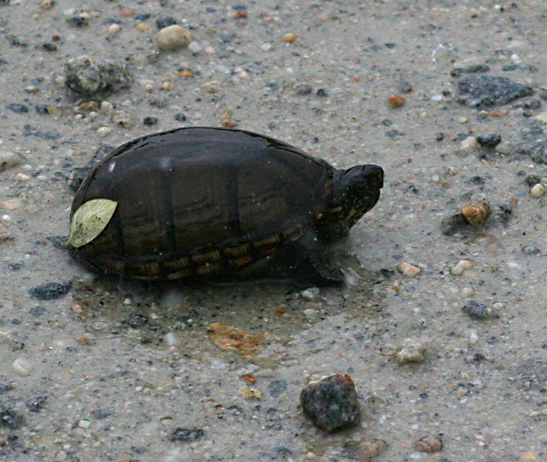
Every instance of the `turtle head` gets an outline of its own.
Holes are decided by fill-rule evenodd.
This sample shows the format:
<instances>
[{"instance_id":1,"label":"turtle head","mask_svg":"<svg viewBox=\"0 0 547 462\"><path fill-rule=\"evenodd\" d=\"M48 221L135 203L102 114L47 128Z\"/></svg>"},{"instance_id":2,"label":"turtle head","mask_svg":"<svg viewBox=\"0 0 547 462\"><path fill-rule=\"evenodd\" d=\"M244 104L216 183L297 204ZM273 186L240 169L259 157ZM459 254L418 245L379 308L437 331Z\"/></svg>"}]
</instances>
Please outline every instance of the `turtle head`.
<instances>
[{"instance_id":1,"label":"turtle head","mask_svg":"<svg viewBox=\"0 0 547 462\"><path fill-rule=\"evenodd\" d=\"M383 186L384 172L381 167L374 165L359 165L346 170L337 170L333 179L334 190L333 199L318 221L318 231L320 239L327 243L336 241L347 237L354 224L379 201L380 191Z\"/></svg>"}]
</instances>

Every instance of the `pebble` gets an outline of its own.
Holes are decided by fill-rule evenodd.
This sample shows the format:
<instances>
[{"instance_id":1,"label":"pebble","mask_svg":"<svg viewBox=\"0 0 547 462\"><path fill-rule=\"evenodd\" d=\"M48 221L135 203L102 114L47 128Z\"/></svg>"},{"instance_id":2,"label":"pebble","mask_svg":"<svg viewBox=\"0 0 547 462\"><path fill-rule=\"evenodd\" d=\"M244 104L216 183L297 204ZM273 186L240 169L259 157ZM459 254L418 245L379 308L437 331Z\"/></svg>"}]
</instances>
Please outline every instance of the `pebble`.
<instances>
[{"instance_id":1,"label":"pebble","mask_svg":"<svg viewBox=\"0 0 547 462\"><path fill-rule=\"evenodd\" d=\"M18 113L28 113L29 111L28 107L26 105L19 103L11 103L7 105L7 108L13 112Z\"/></svg>"},{"instance_id":2,"label":"pebble","mask_svg":"<svg viewBox=\"0 0 547 462\"><path fill-rule=\"evenodd\" d=\"M175 24L161 29L153 38L154 43L162 50L173 50L188 46L192 41L192 35L190 31Z\"/></svg>"},{"instance_id":3,"label":"pebble","mask_svg":"<svg viewBox=\"0 0 547 462\"><path fill-rule=\"evenodd\" d=\"M300 295L304 300L311 301L317 298L320 294L320 289L315 287L311 287L300 292Z\"/></svg>"},{"instance_id":4,"label":"pebble","mask_svg":"<svg viewBox=\"0 0 547 462\"><path fill-rule=\"evenodd\" d=\"M0 403L0 427L6 427L12 429L17 429L23 424L24 420L23 416L18 413L14 410Z\"/></svg>"},{"instance_id":5,"label":"pebble","mask_svg":"<svg viewBox=\"0 0 547 462\"><path fill-rule=\"evenodd\" d=\"M462 307L462 311L467 314L471 318L479 320L486 319L492 316L493 310L485 305L484 304L480 304L474 301L469 301L466 305Z\"/></svg>"},{"instance_id":6,"label":"pebble","mask_svg":"<svg viewBox=\"0 0 547 462\"><path fill-rule=\"evenodd\" d=\"M467 298L471 297L474 293L474 289L470 287L465 287L460 291L460 295L464 298Z\"/></svg>"},{"instance_id":7,"label":"pebble","mask_svg":"<svg viewBox=\"0 0 547 462\"><path fill-rule=\"evenodd\" d=\"M100 137L104 137L111 133L112 131L113 130L109 127L99 127L97 130L97 132Z\"/></svg>"},{"instance_id":8,"label":"pebble","mask_svg":"<svg viewBox=\"0 0 547 462\"><path fill-rule=\"evenodd\" d=\"M532 95L534 91L531 87L517 83L506 77L493 76L487 75L469 75L458 81L459 95L458 102L474 108L483 108L498 105L505 105L517 99Z\"/></svg>"},{"instance_id":9,"label":"pebble","mask_svg":"<svg viewBox=\"0 0 547 462\"><path fill-rule=\"evenodd\" d=\"M26 376L29 375L32 369L30 362L24 359L20 358L18 358L12 362L12 369L17 373L22 376Z\"/></svg>"},{"instance_id":10,"label":"pebble","mask_svg":"<svg viewBox=\"0 0 547 462\"><path fill-rule=\"evenodd\" d=\"M419 268L409 263L405 262L402 262L397 268L398 271L405 276L409 277L413 277L419 274L421 271Z\"/></svg>"},{"instance_id":11,"label":"pebble","mask_svg":"<svg viewBox=\"0 0 547 462\"><path fill-rule=\"evenodd\" d=\"M357 450L358 460L368 461L377 457L381 454L387 449L388 445L386 441L378 439L372 439L374 440L361 442Z\"/></svg>"},{"instance_id":12,"label":"pebble","mask_svg":"<svg viewBox=\"0 0 547 462\"><path fill-rule=\"evenodd\" d=\"M295 33L287 33L283 35L283 41L287 43L291 43L295 41L297 37Z\"/></svg>"},{"instance_id":13,"label":"pebble","mask_svg":"<svg viewBox=\"0 0 547 462\"><path fill-rule=\"evenodd\" d=\"M478 227L482 225L486 220L489 216L491 212L489 201L485 199L477 201L464 205L461 210L461 214L464 219L467 223L473 227Z\"/></svg>"},{"instance_id":14,"label":"pebble","mask_svg":"<svg viewBox=\"0 0 547 462\"><path fill-rule=\"evenodd\" d=\"M78 423L78 425L80 428L87 429L91 424L90 420L85 419L81 419Z\"/></svg>"},{"instance_id":15,"label":"pebble","mask_svg":"<svg viewBox=\"0 0 547 462\"><path fill-rule=\"evenodd\" d=\"M322 430L329 432L334 432L353 425L359 421L360 409L357 394L353 380L347 375L336 374L304 388L300 395L300 401L304 413L312 422L316 426Z\"/></svg>"},{"instance_id":16,"label":"pebble","mask_svg":"<svg viewBox=\"0 0 547 462\"><path fill-rule=\"evenodd\" d=\"M117 34L121 29L121 26L118 24L111 24L108 29L108 33L111 35Z\"/></svg>"},{"instance_id":17,"label":"pebble","mask_svg":"<svg viewBox=\"0 0 547 462\"><path fill-rule=\"evenodd\" d=\"M425 345L413 339L406 338L403 342L403 344L395 355L395 359L401 364L411 362L420 362L424 361L425 357L424 353L426 349Z\"/></svg>"},{"instance_id":18,"label":"pebble","mask_svg":"<svg viewBox=\"0 0 547 462\"><path fill-rule=\"evenodd\" d=\"M90 97L103 94L112 94L130 86L132 82L131 74L126 66L108 61L100 61L86 55L83 55L76 58L71 59L66 63L65 70L65 86L71 91L79 95Z\"/></svg>"},{"instance_id":19,"label":"pebble","mask_svg":"<svg viewBox=\"0 0 547 462\"><path fill-rule=\"evenodd\" d=\"M480 145L476 137L468 137L461 141L460 146L460 151L468 152L473 151L480 149Z\"/></svg>"},{"instance_id":20,"label":"pebble","mask_svg":"<svg viewBox=\"0 0 547 462\"><path fill-rule=\"evenodd\" d=\"M405 100L403 96L399 95L392 95L389 99L389 105L394 108L402 107L405 103Z\"/></svg>"},{"instance_id":21,"label":"pebble","mask_svg":"<svg viewBox=\"0 0 547 462\"><path fill-rule=\"evenodd\" d=\"M515 148L513 144L509 141L505 140L502 140L495 148L495 152L501 155L510 155L514 153L515 152Z\"/></svg>"},{"instance_id":22,"label":"pebble","mask_svg":"<svg viewBox=\"0 0 547 462\"><path fill-rule=\"evenodd\" d=\"M69 291L71 287L71 283L69 282L58 283L54 282L46 283L34 287L29 290L30 295L40 300L52 300L60 298L65 296Z\"/></svg>"},{"instance_id":23,"label":"pebble","mask_svg":"<svg viewBox=\"0 0 547 462\"><path fill-rule=\"evenodd\" d=\"M473 266L472 262L468 260L460 260L451 270L451 274L456 275L461 275L465 271L472 268Z\"/></svg>"},{"instance_id":24,"label":"pebble","mask_svg":"<svg viewBox=\"0 0 547 462\"><path fill-rule=\"evenodd\" d=\"M542 197L545 193L545 188L541 183L537 183L532 187L530 191L530 195L536 198Z\"/></svg>"},{"instance_id":25,"label":"pebble","mask_svg":"<svg viewBox=\"0 0 547 462\"><path fill-rule=\"evenodd\" d=\"M188 428L176 427L171 433L168 437L168 440L172 442L193 443L203 438L205 434L203 429L199 428Z\"/></svg>"},{"instance_id":26,"label":"pebble","mask_svg":"<svg viewBox=\"0 0 547 462\"><path fill-rule=\"evenodd\" d=\"M528 255L537 255L541 253L541 250L537 247L532 245L529 245L522 247L521 251L525 254Z\"/></svg>"},{"instance_id":27,"label":"pebble","mask_svg":"<svg viewBox=\"0 0 547 462\"><path fill-rule=\"evenodd\" d=\"M441 451L443 447L443 445L441 437L437 435L429 435L420 439L419 441L415 443L414 447L417 451L427 453L433 453Z\"/></svg>"},{"instance_id":28,"label":"pebble","mask_svg":"<svg viewBox=\"0 0 547 462\"><path fill-rule=\"evenodd\" d=\"M300 84L295 87L295 93L298 95L303 96L311 94L313 90L312 86L308 84Z\"/></svg>"},{"instance_id":29,"label":"pebble","mask_svg":"<svg viewBox=\"0 0 547 462\"><path fill-rule=\"evenodd\" d=\"M482 146L490 148L493 148L500 144L502 140L500 135L498 134L489 134L487 135L483 135L477 136L477 140Z\"/></svg>"},{"instance_id":30,"label":"pebble","mask_svg":"<svg viewBox=\"0 0 547 462\"><path fill-rule=\"evenodd\" d=\"M22 156L16 153L8 151L0 150L0 172L10 169L17 166L21 164L24 160Z\"/></svg>"},{"instance_id":31,"label":"pebble","mask_svg":"<svg viewBox=\"0 0 547 462\"><path fill-rule=\"evenodd\" d=\"M173 25L176 25L176 21L173 17L169 16L163 16L156 19L156 25L159 30L160 30Z\"/></svg>"}]
</instances>

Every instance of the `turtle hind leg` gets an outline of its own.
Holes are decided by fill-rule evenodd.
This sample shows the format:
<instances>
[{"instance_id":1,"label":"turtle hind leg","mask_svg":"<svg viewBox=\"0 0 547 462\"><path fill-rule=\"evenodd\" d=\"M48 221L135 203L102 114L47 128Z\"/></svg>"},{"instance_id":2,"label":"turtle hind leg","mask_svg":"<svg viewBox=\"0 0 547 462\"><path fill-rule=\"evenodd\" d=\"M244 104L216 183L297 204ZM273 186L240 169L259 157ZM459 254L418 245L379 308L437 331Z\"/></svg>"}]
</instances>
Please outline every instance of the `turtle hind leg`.
<instances>
[{"instance_id":1,"label":"turtle hind leg","mask_svg":"<svg viewBox=\"0 0 547 462\"><path fill-rule=\"evenodd\" d=\"M292 261L291 268L294 272L297 281L301 282L310 283L319 286L338 286L342 285L346 282L346 278L343 273L339 268L333 268L325 254L318 239L316 234L312 232L307 232L303 237L291 245L289 245L287 250Z\"/></svg>"}]
</instances>

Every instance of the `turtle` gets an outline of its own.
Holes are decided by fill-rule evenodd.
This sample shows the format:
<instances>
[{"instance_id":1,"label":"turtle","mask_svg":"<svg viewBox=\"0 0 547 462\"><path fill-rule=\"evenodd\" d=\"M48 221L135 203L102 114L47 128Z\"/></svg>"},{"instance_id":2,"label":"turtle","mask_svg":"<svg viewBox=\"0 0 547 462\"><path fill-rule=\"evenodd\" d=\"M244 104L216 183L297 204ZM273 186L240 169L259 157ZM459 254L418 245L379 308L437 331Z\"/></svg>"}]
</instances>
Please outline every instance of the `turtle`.
<instances>
[{"instance_id":1,"label":"turtle","mask_svg":"<svg viewBox=\"0 0 547 462\"><path fill-rule=\"evenodd\" d=\"M345 282L344 272L331 264L326 252L329 245L348 237L351 227L379 201L384 175L383 169L375 165L358 165L345 170L336 169L324 160L314 157L291 145L270 137L239 129L200 127L186 127L140 137L117 148L89 172L76 193L71 209L71 231L67 244L70 254L89 268L98 272L113 273L149 281L184 279L215 279L240 280L271 277L321 285L336 285Z\"/></svg>"}]
</instances>

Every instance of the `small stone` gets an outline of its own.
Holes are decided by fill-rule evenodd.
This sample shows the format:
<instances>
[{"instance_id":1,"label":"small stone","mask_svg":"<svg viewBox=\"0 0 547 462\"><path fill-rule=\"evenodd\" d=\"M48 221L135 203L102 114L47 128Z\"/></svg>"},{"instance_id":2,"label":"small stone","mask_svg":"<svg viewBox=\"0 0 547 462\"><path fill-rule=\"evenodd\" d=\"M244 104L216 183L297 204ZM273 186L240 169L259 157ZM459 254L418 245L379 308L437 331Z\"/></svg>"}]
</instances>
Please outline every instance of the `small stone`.
<instances>
[{"instance_id":1,"label":"small stone","mask_svg":"<svg viewBox=\"0 0 547 462\"><path fill-rule=\"evenodd\" d=\"M414 447L417 451L427 453L433 453L441 451L443 447L442 439L437 435L429 435L422 438L417 442L415 443Z\"/></svg>"},{"instance_id":2,"label":"small stone","mask_svg":"<svg viewBox=\"0 0 547 462\"><path fill-rule=\"evenodd\" d=\"M121 29L121 26L118 24L111 24L108 29L108 33L111 35L117 34Z\"/></svg>"},{"instance_id":3,"label":"small stone","mask_svg":"<svg viewBox=\"0 0 547 462\"><path fill-rule=\"evenodd\" d=\"M44 407L48 397L46 396L37 396L28 401L27 403L27 407L30 412L39 413Z\"/></svg>"},{"instance_id":4,"label":"small stone","mask_svg":"<svg viewBox=\"0 0 547 462\"><path fill-rule=\"evenodd\" d=\"M392 95L389 99L389 104L391 107L396 108L403 106L405 103L405 99L400 95Z\"/></svg>"},{"instance_id":5,"label":"small stone","mask_svg":"<svg viewBox=\"0 0 547 462\"><path fill-rule=\"evenodd\" d=\"M376 458L386 450L389 444L386 441L378 439L372 439L374 440L361 442L357 450L358 460L369 461Z\"/></svg>"},{"instance_id":6,"label":"small stone","mask_svg":"<svg viewBox=\"0 0 547 462\"><path fill-rule=\"evenodd\" d=\"M536 198L542 197L545 193L545 187L540 183L538 183L532 187L529 194Z\"/></svg>"},{"instance_id":7,"label":"small stone","mask_svg":"<svg viewBox=\"0 0 547 462\"><path fill-rule=\"evenodd\" d=\"M0 427L6 427L12 429L17 429L23 424L24 420L23 416L18 413L14 410L4 405L0 405Z\"/></svg>"},{"instance_id":8,"label":"small stone","mask_svg":"<svg viewBox=\"0 0 547 462\"><path fill-rule=\"evenodd\" d=\"M525 254L528 255L537 255L541 253L541 250L538 248L532 245L529 245L522 247L521 251Z\"/></svg>"},{"instance_id":9,"label":"small stone","mask_svg":"<svg viewBox=\"0 0 547 462\"><path fill-rule=\"evenodd\" d=\"M91 422L89 420L85 419L81 419L78 423L78 425L80 428L87 429L91 424Z\"/></svg>"},{"instance_id":10,"label":"small stone","mask_svg":"<svg viewBox=\"0 0 547 462\"><path fill-rule=\"evenodd\" d=\"M0 172L10 169L19 165L24 161L24 158L20 155L16 153L8 151L0 150Z\"/></svg>"},{"instance_id":11,"label":"small stone","mask_svg":"<svg viewBox=\"0 0 547 462\"><path fill-rule=\"evenodd\" d=\"M313 89L314 88L310 85L306 84L300 84L296 86L295 91L296 94L302 96L308 95L312 93Z\"/></svg>"},{"instance_id":12,"label":"small stone","mask_svg":"<svg viewBox=\"0 0 547 462\"><path fill-rule=\"evenodd\" d=\"M500 144L502 140L500 135L498 134L490 134L488 135L483 135L477 136L477 140L482 146L490 148L493 148Z\"/></svg>"},{"instance_id":13,"label":"small stone","mask_svg":"<svg viewBox=\"0 0 547 462\"><path fill-rule=\"evenodd\" d=\"M311 287L300 292L300 295L304 300L311 301L317 298L320 294L320 289L315 287Z\"/></svg>"},{"instance_id":14,"label":"small stone","mask_svg":"<svg viewBox=\"0 0 547 462\"><path fill-rule=\"evenodd\" d=\"M40 300L52 300L60 298L66 295L69 291L71 287L71 283L69 282L58 283L54 282L52 282L39 285L34 287L29 290L30 295Z\"/></svg>"},{"instance_id":15,"label":"small stone","mask_svg":"<svg viewBox=\"0 0 547 462\"><path fill-rule=\"evenodd\" d=\"M136 26L137 31L146 32L152 29L151 28L149 25L142 23L141 23Z\"/></svg>"},{"instance_id":16,"label":"small stone","mask_svg":"<svg viewBox=\"0 0 547 462\"><path fill-rule=\"evenodd\" d=\"M287 33L283 35L283 41L287 43L291 43L295 41L297 37L295 33Z\"/></svg>"},{"instance_id":17,"label":"small stone","mask_svg":"<svg viewBox=\"0 0 547 462\"><path fill-rule=\"evenodd\" d=\"M425 345L415 340L406 338L403 343L403 344L395 355L395 359L401 364L411 362L420 362L424 361L425 357L424 353L426 349Z\"/></svg>"},{"instance_id":18,"label":"small stone","mask_svg":"<svg viewBox=\"0 0 547 462\"><path fill-rule=\"evenodd\" d=\"M474 301L469 301L466 305L462 307L462 311L470 317L474 319L480 320L485 319L491 317L493 313L492 309L483 304L480 304Z\"/></svg>"},{"instance_id":19,"label":"small stone","mask_svg":"<svg viewBox=\"0 0 547 462\"><path fill-rule=\"evenodd\" d=\"M135 117L126 111L122 110L118 110L113 112L111 116L111 120L116 124L121 127L128 129L134 127L137 121Z\"/></svg>"},{"instance_id":20,"label":"small stone","mask_svg":"<svg viewBox=\"0 0 547 462\"><path fill-rule=\"evenodd\" d=\"M517 99L532 95L534 91L531 87L514 82L505 77L485 75L469 75L458 81L458 85L460 94L458 101L462 104L475 108L484 108L499 105L505 105Z\"/></svg>"},{"instance_id":21,"label":"small stone","mask_svg":"<svg viewBox=\"0 0 547 462\"><path fill-rule=\"evenodd\" d=\"M477 201L464 205L461 210L461 214L466 222L473 227L479 227L484 223L491 213L489 201L485 199Z\"/></svg>"},{"instance_id":22,"label":"small stone","mask_svg":"<svg viewBox=\"0 0 547 462\"><path fill-rule=\"evenodd\" d=\"M501 155L505 155L506 156L511 155L515 153L515 146L510 141L504 140L503 139L495 148L495 152Z\"/></svg>"},{"instance_id":23,"label":"small stone","mask_svg":"<svg viewBox=\"0 0 547 462\"><path fill-rule=\"evenodd\" d=\"M132 82L132 78L126 66L106 61L100 61L85 55L67 61L65 68L65 85L67 89L79 95L89 97L98 95L114 93L130 86Z\"/></svg>"},{"instance_id":24,"label":"small stone","mask_svg":"<svg viewBox=\"0 0 547 462\"><path fill-rule=\"evenodd\" d=\"M100 137L104 137L106 136L112 132L112 128L108 127L100 127L97 129L97 133Z\"/></svg>"},{"instance_id":25,"label":"small stone","mask_svg":"<svg viewBox=\"0 0 547 462\"><path fill-rule=\"evenodd\" d=\"M188 46L192 41L192 35L189 30L175 24L161 29L153 38L154 43L162 50L173 50Z\"/></svg>"},{"instance_id":26,"label":"small stone","mask_svg":"<svg viewBox=\"0 0 547 462\"><path fill-rule=\"evenodd\" d=\"M174 442L191 443L200 440L204 437L204 430L200 428L186 428L176 427L171 433L168 437L169 441Z\"/></svg>"},{"instance_id":27,"label":"small stone","mask_svg":"<svg viewBox=\"0 0 547 462\"><path fill-rule=\"evenodd\" d=\"M150 126L155 125L158 123L158 119L155 117L148 117L150 116L143 118L143 124L147 126Z\"/></svg>"},{"instance_id":28,"label":"small stone","mask_svg":"<svg viewBox=\"0 0 547 462\"><path fill-rule=\"evenodd\" d=\"M12 369L18 374L22 376L26 376L29 375L32 369L30 362L24 359L20 358L18 358L12 362Z\"/></svg>"},{"instance_id":29,"label":"small stone","mask_svg":"<svg viewBox=\"0 0 547 462\"><path fill-rule=\"evenodd\" d=\"M468 137L461 141L460 146L460 150L465 152L474 151L478 150L480 147L480 145L476 137Z\"/></svg>"},{"instance_id":30,"label":"small stone","mask_svg":"<svg viewBox=\"0 0 547 462\"><path fill-rule=\"evenodd\" d=\"M465 287L461 290L460 294L463 298L467 298L471 297L474 293L474 289L470 287Z\"/></svg>"},{"instance_id":31,"label":"small stone","mask_svg":"<svg viewBox=\"0 0 547 462\"><path fill-rule=\"evenodd\" d=\"M472 268L473 264L468 260L461 260L451 269L451 273L454 275L461 275L465 271Z\"/></svg>"},{"instance_id":32,"label":"small stone","mask_svg":"<svg viewBox=\"0 0 547 462\"><path fill-rule=\"evenodd\" d=\"M29 111L28 107L26 105L18 103L11 103L7 105L7 108L13 112L18 113L28 113Z\"/></svg>"},{"instance_id":33,"label":"small stone","mask_svg":"<svg viewBox=\"0 0 547 462\"><path fill-rule=\"evenodd\" d=\"M303 389L300 395L300 401L304 414L312 421L314 425L323 430L329 432L334 432L353 425L358 422L360 414L359 402L353 381L348 375L337 374L310 385Z\"/></svg>"},{"instance_id":34,"label":"small stone","mask_svg":"<svg viewBox=\"0 0 547 462\"><path fill-rule=\"evenodd\" d=\"M413 277L419 274L421 270L417 267L409 263L406 262L402 262L397 268L398 271L405 276L409 277Z\"/></svg>"},{"instance_id":35,"label":"small stone","mask_svg":"<svg viewBox=\"0 0 547 462\"><path fill-rule=\"evenodd\" d=\"M165 28L176 24L176 20L173 17L169 16L163 16L161 17L156 19L156 24L157 28L161 30Z\"/></svg>"}]
</instances>

